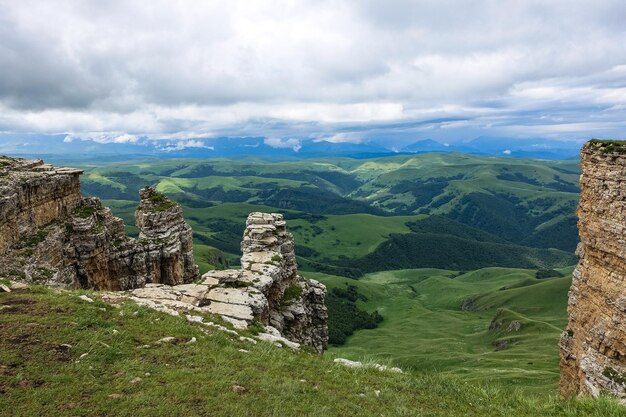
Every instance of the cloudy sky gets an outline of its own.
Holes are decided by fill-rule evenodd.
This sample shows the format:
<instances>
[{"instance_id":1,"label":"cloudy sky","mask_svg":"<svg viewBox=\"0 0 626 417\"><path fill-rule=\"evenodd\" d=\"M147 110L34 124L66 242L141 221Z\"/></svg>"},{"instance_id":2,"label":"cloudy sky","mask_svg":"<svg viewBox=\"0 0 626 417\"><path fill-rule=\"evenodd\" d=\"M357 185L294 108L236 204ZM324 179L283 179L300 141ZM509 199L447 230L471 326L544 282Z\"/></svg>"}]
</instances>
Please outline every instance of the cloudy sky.
<instances>
[{"instance_id":1,"label":"cloudy sky","mask_svg":"<svg viewBox=\"0 0 626 417\"><path fill-rule=\"evenodd\" d=\"M461 140L477 136L545 137L575 140L590 137L625 137L626 128L626 5L624 1L531 0L421 1L417 0L167 1L90 1L0 0L0 132L70 133L74 136L116 140L144 135L171 139L219 136L263 136L282 139L311 137L335 141L377 140L403 143L422 138Z\"/></svg>"}]
</instances>

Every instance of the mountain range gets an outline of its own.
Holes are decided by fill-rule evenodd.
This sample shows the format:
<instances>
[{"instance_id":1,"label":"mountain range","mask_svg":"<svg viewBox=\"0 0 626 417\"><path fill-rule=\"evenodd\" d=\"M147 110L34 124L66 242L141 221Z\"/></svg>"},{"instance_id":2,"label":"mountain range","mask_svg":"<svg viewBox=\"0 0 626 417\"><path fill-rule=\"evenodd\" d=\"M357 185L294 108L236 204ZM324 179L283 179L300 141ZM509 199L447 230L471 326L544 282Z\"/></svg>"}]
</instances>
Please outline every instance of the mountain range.
<instances>
[{"instance_id":1,"label":"mountain range","mask_svg":"<svg viewBox=\"0 0 626 417\"><path fill-rule=\"evenodd\" d=\"M251 156L279 159L299 159L340 156L360 159L395 155L434 152L458 152L470 154L562 160L577 157L580 145L574 141L561 141L542 138L529 138L523 139L481 136L470 140L448 143L442 143L432 139L421 139L400 148L383 145L384 139L356 143L348 142L338 142L307 138L302 139L292 138L284 139L255 136L249 137L231 137L176 139L155 139L135 136L101 137L86 139L77 138L70 135L10 134L0 134L0 154L43 158L53 161L66 161L91 159L106 160L132 159L149 157L168 158L205 158Z\"/></svg>"}]
</instances>

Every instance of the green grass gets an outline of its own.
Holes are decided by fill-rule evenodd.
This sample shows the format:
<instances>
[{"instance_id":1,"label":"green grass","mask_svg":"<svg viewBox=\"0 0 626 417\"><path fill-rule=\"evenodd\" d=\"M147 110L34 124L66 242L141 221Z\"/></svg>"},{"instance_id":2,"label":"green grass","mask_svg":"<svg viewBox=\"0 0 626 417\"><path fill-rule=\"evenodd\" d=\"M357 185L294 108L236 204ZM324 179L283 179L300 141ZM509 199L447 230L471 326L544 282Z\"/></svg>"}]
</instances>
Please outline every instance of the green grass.
<instances>
[{"instance_id":1,"label":"green grass","mask_svg":"<svg viewBox=\"0 0 626 417\"><path fill-rule=\"evenodd\" d=\"M323 220L312 224L308 221L298 219L289 221L289 227L298 243L314 249L324 257L329 258L343 256L355 258L364 256L373 251L393 233L407 233L411 230L405 224L426 217L425 215L384 217L367 214L350 214L346 215L329 215Z\"/></svg>"},{"instance_id":2,"label":"green grass","mask_svg":"<svg viewBox=\"0 0 626 417\"><path fill-rule=\"evenodd\" d=\"M367 301L358 301L358 305L370 312L377 310L385 319L376 329L356 332L344 345L329 349L330 354L355 359L366 358L390 361L396 365L421 371L433 371L460 376L469 381L493 381L510 389L514 387L536 394L546 391L556 392L559 377L558 360L558 337L566 322L567 291L571 281L571 269L561 269L568 277L536 280L535 271L503 268L488 268L462 274L455 271L427 269L391 271L369 274L358 281L316 273L304 273L307 277L320 280L329 287L356 285ZM489 332L491 321L498 315L507 318L505 328L513 320L520 320L523 324L521 331L499 333ZM506 349L496 351L494 343L501 339L509 340Z\"/></svg>"},{"instance_id":3,"label":"green grass","mask_svg":"<svg viewBox=\"0 0 626 417\"><path fill-rule=\"evenodd\" d=\"M77 299L78 292L62 292L35 287L33 291L17 291L0 296L0 410L9 411L11 416L174 416L295 416L452 416L622 416L625 411L610 399L561 401L554 392L533 396L487 383L475 383L462 378L430 372L409 372L398 374L368 369L349 369L333 363L329 358L303 352L295 352L264 343L254 345L222 332L209 329L207 334L183 318L169 316L128 303L117 309L98 301L98 294L86 293L97 302L87 303ZM158 339L174 336L177 342L155 345ZM233 385L244 386L245 392L233 392ZM197 343L186 344L193 336Z\"/></svg>"},{"instance_id":4,"label":"green grass","mask_svg":"<svg viewBox=\"0 0 626 417\"><path fill-rule=\"evenodd\" d=\"M593 139L588 142L586 146L590 147L601 148L603 153L626 153L626 141L620 140L595 139Z\"/></svg>"}]
</instances>

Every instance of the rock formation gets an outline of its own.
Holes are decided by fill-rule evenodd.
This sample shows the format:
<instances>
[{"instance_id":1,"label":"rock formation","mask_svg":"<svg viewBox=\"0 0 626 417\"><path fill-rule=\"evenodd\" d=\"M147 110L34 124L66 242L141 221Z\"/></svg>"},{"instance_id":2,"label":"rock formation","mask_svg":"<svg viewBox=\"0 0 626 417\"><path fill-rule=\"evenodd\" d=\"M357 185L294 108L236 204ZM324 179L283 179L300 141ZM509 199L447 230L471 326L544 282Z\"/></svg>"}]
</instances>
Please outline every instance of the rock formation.
<instances>
[{"instance_id":1,"label":"rock formation","mask_svg":"<svg viewBox=\"0 0 626 417\"><path fill-rule=\"evenodd\" d=\"M80 204L82 199L79 186L79 178L82 170L63 168L55 168L50 165L44 164L42 160L30 161L16 158L0 157L0 254L4 252L21 238L37 231L39 227L45 226L58 218L69 215Z\"/></svg>"},{"instance_id":2,"label":"rock formation","mask_svg":"<svg viewBox=\"0 0 626 417\"><path fill-rule=\"evenodd\" d=\"M586 144L581 151L581 194L578 208L580 243L577 250L579 262L573 274L573 279L569 294L568 311L569 319L567 329L562 335L560 345L561 391L563 395L589 394L596 396L606 392L626 400L626 173L626 143L593 140Z\"/></svg>"},{"instance_id":3,"label":"rock formation","mask_svg":"<svg viewBox=\"0 0 626 417\"><path fill-rule=\"evenodd\" d=\"M279 341L283 338L295 343L310 347L319 352L325 350L328 342L327 315L325 304L326 287L315 280L308 280L298 275L292 234L288 233L282 215L277 214L251 213L248 218L242 244L241 270L210 271L203 275L199 283L173 286L151 285L131 291L129 296L138 303L174 314L179 311L196 312L205 312L219 315L237 327L244 328L253 323L265 326L265 332L260 335L271 341Z\"/></svg>"},{"instance_id":4,"label":"rock formation","mask_svg":"<svg viewBox=\"0 0 626 417\"><path fill-rule=\"evenodd\" d=\"M97 198L83 198L80 193L80 170L53 167L37 161L0 157L0 276L32 282L114 291L134 290L120 296L130 297L139 303L175 314L179 311L197 311L219 315L237 327L244 328L253 323L264 326L260 338L294 347L305 345L321 353L327 346L327 314L325 304L326 287L316 281L305 279L298 275L292 235L287 230L281 214L252 213L248 218L242 245L241 270L210 271L197 283L199 272L193 258L193 232L184 220L181 207L150 187L140 190L140 203L135 213L136 224L140 231L138 239L126 237L123 221L116 217Z\"/></svg>"},{"instance_id":5,"label":"rock formation","mask_svg":"<svg viewBox=\"0 0 626 417\"><path fill-rule=\"evenodd\" d=\"M192 281L200 276L193 260L192 230L184 221L181 207L153 189L146 188L140 192L141 201L136 213L136 222L141 234L137 240L126 236L122 220L116 217L96 198L83 198L80 193L79 177L82 171L73 169L55 168L42 162L2 157L0 161L0 189L2 197L0 201L0 254L4 255L0 261L0 274L29 281L86 288L116 290L140 287L148 283L180 284Z\"/></svg>"}]
</instances>

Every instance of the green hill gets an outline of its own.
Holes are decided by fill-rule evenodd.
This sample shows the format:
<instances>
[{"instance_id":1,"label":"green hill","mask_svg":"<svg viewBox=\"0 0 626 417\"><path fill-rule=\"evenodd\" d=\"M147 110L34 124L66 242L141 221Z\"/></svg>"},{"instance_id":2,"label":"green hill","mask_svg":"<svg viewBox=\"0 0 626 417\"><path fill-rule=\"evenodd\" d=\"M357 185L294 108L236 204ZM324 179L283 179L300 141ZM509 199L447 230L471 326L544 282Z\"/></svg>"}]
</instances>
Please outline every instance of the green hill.
<instances>
[{"instance_id":1,"label":"green hill","mask_svg":"<svg viewBox=\"0 0 626 417\"><path fill-rule=\"evenodd\" d=\"M417 375L432 375L473 384L491 383L508 391L515 389L534 396L556 391L558 376L558 337L566 319L566 304L571 267L577 261L573 253L577 240L575 209L578 197L578 162L490 157L449 153L437 153L358 160L339 158L298 161L276 161L251 158L203 160L151 160L87 166L83 185L84 193L97 195L129 224L133 224L136 189L149 183L181 203L194 232L194 252L201 271L235 265L239 262L239 245L249 211L282 211L295 238L299 266L303 275L323 281L329 288L330 333L336 345L327 354L397 364ZM536 280L536 271L556 268L565 276ZM128 226L128 233L136 233L134 226Z\"/></svg>"},{"instance_id":2,"label":"green hill","mask_svg":"<svg viewBox=\"0 0 626 417\"><path fill-rule=\"evenodd\" d=\"M431 153L359 160L340 158L294 161L276 161L251 158L202 160L151 160L112 164L94 164L87 166L82 185L84 193L98 196L128 223L133 224L133 211L138 189L145 185L154 185L184 206L186 217L194 228L198 262L203 270L238 262L239 242L247 212L255 210L283 212L296 239L300 261L304 269L342 275L355 278L374 271L422 267L437 267L453 269L471 269L493 266L536 268L553 268L575 263L573 253L577 240L574 210L577 199L578 166L576 161L551 161L489 157L449 153ZM130 225L128 233L137 233Z\"/></svg>"},{"instance_id":3,"label":"green hill","mask_svg":"<svg viewBox=\"0 0 626 417\"><path fill-rule=\"evenodd\" d=\"M438 269L425 269L390 271L369 274L357 281L316 273L305 273L306 276L323 281L330 289L354 285L365 298L357 300L357 306L369 312L377 311L385 318L375 329L356 332L344 345L330 349L330 354L356 359L363 358L389 361L398 366L423 371L433 371L461 376L468 381L496 381L509 387L536 393L546 390L556 392L558 381L558 339L566 323L567 292L571 281L571 268L561 270L565 277L536 280L534 270L503 268L488 268L465 273ZM510 324L514 321L519 321L519 328Z\"/></svg>"}]
</instances>

